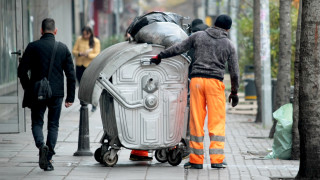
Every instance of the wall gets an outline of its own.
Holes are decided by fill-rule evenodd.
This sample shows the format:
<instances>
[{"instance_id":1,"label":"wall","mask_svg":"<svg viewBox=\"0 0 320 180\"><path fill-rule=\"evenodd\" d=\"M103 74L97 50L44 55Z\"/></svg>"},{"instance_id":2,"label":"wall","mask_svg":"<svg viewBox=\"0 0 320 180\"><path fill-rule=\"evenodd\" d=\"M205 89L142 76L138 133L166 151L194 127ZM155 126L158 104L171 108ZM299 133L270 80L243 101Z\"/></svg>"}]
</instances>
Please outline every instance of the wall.
<instances>
[{"instance_id":1,"label":"wall","mask_svg":"<svg viewBox=\"0 0 320 180\"><path fill-rule=\"evenodd\" d=\"M54 19L56 24L56 27L58 30L56 37L56 41L57 40L66 44L71 52L72 46L72 4L71 0L29 0L30 4L29 5L30 9L29 10L29 15L33 17L32 27L33 37L33 41L40 39L41 35L40 32L42 20L49 17Z\"/></svg>"},{"instance_id":2,"label":"wall","mask_svg":"<svg viewBox=\"0 0 320 180\"><path fill-rule=\"evenodd\" d=\"M72 48L72 6L71 8L72 3L71 0L52 0L48 1L48 11L49 9L48 17L55 19L56 25L56 27L58 30L56 37L56 40L62 42L67 45L67 46L71 52Z\"/></svg>"}]
</instances>

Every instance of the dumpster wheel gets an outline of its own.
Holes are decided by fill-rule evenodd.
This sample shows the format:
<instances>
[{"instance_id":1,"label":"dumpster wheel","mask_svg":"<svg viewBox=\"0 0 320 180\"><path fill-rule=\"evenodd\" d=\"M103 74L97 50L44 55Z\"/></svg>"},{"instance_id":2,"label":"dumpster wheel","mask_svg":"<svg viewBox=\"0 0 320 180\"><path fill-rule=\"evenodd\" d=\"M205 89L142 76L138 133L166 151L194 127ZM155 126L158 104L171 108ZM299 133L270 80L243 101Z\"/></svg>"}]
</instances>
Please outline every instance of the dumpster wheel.
<instances>
[{"instance_id":1,"label":"dumpster wheel","mask_svg":"<svg viewBox=\"0 0 320 180\"><path fill-rule=\"evenodd\" d=\"M94 157L96 161L102 164L103 162L103 158L101 154L102 152L102 148L101 147L97 149L96 150L94 154Z\"/></svg>"},{"instance_id":2,"label":"dumpster wheel","mask_svg":"<svg viewBox=\"0 0 320 180\"><path fill-rule=\"evenodd\" d=\"M168 163L173 166L176 166L180 164L182 160L182 155L181 151L176 148L175 149L169 150L167 157L168 159Z\"/></svg>"},{"instance_id":3,"label":"dumpster wheel","mask_svg":"<svg viewBox=\"0 0 320 180\"><path fill-rule=\"evenodd\" d=\"M167 149L159 149L161 150L156 150L155 153L155 157L158 162L164 163L168 161L166 150Z\"/></svg>"},{"instance_id":4,"label":"dumpster wheel","mask_svg":"<svg viewBox=\"0 0 320 180\"><path fill-rule=\"evenodd\" d=\"M118 159L118 157L117 153L113 159L110 159L111 151L107 151L104 155L103 158L103 162L106 166L111 167L112 167L117 163Z\"/></svg>"}]
</instances>

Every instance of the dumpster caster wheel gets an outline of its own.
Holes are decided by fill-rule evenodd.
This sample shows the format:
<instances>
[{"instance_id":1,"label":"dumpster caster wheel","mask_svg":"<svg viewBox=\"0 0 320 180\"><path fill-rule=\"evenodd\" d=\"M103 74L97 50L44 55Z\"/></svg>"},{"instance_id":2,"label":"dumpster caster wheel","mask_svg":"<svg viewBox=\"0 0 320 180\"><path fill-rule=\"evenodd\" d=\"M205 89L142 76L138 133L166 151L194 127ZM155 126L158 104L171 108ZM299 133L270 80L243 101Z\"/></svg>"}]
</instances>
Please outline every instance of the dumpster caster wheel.
<instances>
[{"instance_id":1,"label":"dumpster caster wheel","mask_svg":"<svg viewBox=\"0 0 320 180\"><path fill-rule=\"evenodd\" d=\"M112 167L117 163L118 159L118 157L117 153L113 159L110 159L111 151L107 151L104 155L103 158L103 162L106 166L111 167Z\"/></svg>"},{"instance_id":2,"label":"dumpster caster wheel","mask_svg":"<svg viewBox=\"0 0 320 180\"><path fill-rule=\"evenodd\" d=\"M182 160L182 153L177 149L172 149L174 150L170 150L168 153L168 163L173 166L176 166L180 164ZM177 152L178 151L180 152Z\"/></svg>"},{"instance_id":3,"label":"dumpster caster wheel","mask_svg":"<svg viewBox=\"0 0 320 180\"><path fill-rule=\"evenodd\" d=\"M102 163L103 163L103 158L101 154L102 148L101 147L97 149L96 150L94 154L94 157L97 162Z\"/></svg>"},{"instance_id":4,"label":"dumpster caster wheel","mask_svg":"<svg viewBox=\"0 0 320 180\"><path fill-rule=\"evenodd\" d=\"M158 162L163 163L167 162L168 160L167 156L166 151L165 149L160 149L162 150L156 150L155 153L155 157Z\"/></svg>"}]
</instances>

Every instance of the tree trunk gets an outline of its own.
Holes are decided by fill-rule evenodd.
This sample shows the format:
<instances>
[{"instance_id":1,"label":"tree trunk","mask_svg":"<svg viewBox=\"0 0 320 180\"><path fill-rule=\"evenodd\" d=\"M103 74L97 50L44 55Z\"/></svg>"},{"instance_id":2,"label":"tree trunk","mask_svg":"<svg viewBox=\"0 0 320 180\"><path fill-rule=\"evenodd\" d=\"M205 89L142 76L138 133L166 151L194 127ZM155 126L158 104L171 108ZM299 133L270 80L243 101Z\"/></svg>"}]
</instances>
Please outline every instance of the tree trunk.
<instances>
[{"instance_id":1,"label":"tree trunk","mask_svg":"<svg viewBox=\"0 0 320 180\"><path fill-rule=\"evenodd\" d=\"M279 62L277 79L277 83L275 93L276 93L275 106L272 111L274 111L281 107L281 106L285 104L290 103L290 92L291 70L291 6L292 0L280 0L280 5L279 9L280 13L280 22L279 20L280 28L280 35L279 40L280 38L279 51ZM270 131L269 138L273 138L275 130L276 121L274 121L273 126Z\"/></svg>"},{"instance_id":2,"label":"tree trunk","mask_svg":"<svg viewBox=\"0 0 320 180\"><path fill-rule=\"evenodd\" d=\"M255 122L257 123L261 123L262 121L261 110L262 112L261 106L262 108L261 101L261 91L262 93L261 86L262 82L261 71L261 65L260 48L261 50L260 43L260 37L261 39L260 32L260 0L254 0L254 5L253 9L254 13L254 27L253 31L254 45L254 63L255 83L257 98L257 102L258 108L256 117Z\"/></svg>"},{"instance_id":3,"label":"tree trunk","mask_svg":"<svg viewBox=\"0 0 320 180\"><path fill-rule=\"evenodd\" d=\"M293 115L292 136L292 144L291 159L294 160L298 160L300 156L300 143L298 126L299 118L299 76L300 62L299 58L300 52L300 44L301 24L301 18L302 0L300 0L298 17L296 35L296 46L295 54L294 75L294 90L293 111Z\"/></svg>"},{"instance_id":4,"label":"tree trunk","mask_svg":"<svg viewBox=\"0 0 320 180\"><path fill-rule=\"evenodd\" d=\"M319 30L320 26L320 7L319 0L303 0L302 5L301 33L300 54L300 58L299 85L299 125L298 125L300 137L300 167L296 179L320 179L320 126L320 72L320 48L319 44L320 40Z\"/></svg>"}]
</instances>

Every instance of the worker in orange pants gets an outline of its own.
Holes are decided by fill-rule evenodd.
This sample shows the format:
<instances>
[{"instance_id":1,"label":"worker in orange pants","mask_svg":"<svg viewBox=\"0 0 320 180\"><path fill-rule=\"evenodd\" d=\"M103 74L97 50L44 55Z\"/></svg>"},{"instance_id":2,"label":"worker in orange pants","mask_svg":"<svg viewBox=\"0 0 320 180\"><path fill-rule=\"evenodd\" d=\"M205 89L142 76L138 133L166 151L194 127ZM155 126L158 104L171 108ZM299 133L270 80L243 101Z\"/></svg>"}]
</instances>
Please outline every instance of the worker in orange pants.
<instances>
[{"instance_id":1,"label":"worker in orange pants","mask_svg":"<svg viewBox=\"0 0 320 180\"><path fill-rule=\"evenodd\" d=\"M130 156L130 158L129 159L133 161L150 161L154 158L151 157L148 157L148 151L144 150L132 150Z\"/></svg>"},{"instance_id":2,"label":"worker in orange pants","mask_svg":"<svg viewBox=\"0 0 320 180\"><path fill-rule=\"evenodd\" d=\"M213 166L218 164L222 167L222 163L225 157L224 153L225 133L225 94L224 92L225 88L224 83L216 79L210 78L192 78L190 85L190 113L191 111L190 120L190 145L191 151L190 158L190 162L201 169L203 163L204 157L204 149L203 145L204 133L204 129L203 129L207 112L208 110L208 128L210 140L209 154L211 163Z\"/></svg>"},{"instance_id":3,"label":"worker in orange pants","mask_svg":"<svg viewBox=\"0 0 320 180\"><path fill-rule=\"evenodd\" d=\"M213 27L208 28L204 31L199 31L190 35L187 39L168 48L150 59L150 62L158 65L163 59L175 56L184 53L193 48L194 50L194 61L191 69L190 76L191 80L190 85L190 120L189 124L190 130L190 139L189 143L191 152L190 155L190 161L184 165L184 168L203 169L204 151L203 147L204 133L204 125L206 114L208 118L208 127L210 139L210 143L209 152L211 164L211 168L223 168L226 166L223 162L225 157L224 153L225 135L225 95L224 93L225 87L223 83L225 69L227 62L231 81L231 93L229 96L229 102L233 101L231 106L235 107L239 100L237 94L239 86L239 65L235 47L228 38L228 33L232 24L232 19L227 15L221 15L217 17Z\"/></svg>"}]
</instances>

